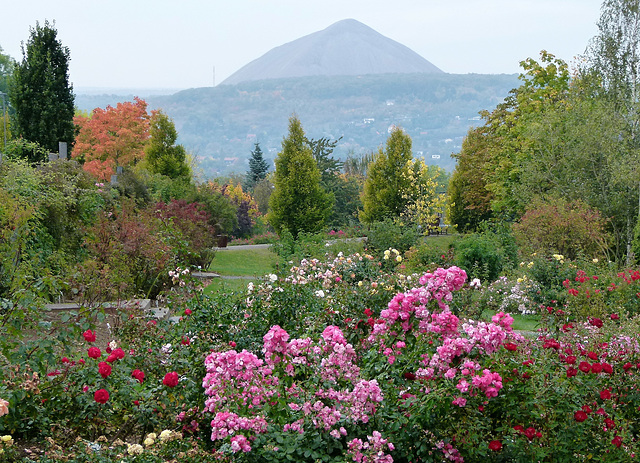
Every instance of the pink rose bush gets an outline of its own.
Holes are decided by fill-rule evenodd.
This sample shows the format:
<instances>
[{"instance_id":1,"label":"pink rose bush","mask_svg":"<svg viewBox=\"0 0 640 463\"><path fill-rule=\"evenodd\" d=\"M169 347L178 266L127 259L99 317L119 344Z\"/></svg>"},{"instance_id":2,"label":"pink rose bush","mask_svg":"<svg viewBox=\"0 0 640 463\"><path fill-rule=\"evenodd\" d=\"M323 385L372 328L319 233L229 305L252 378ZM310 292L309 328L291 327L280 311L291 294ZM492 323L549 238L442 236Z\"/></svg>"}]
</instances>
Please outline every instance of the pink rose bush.
<instances>
[{"instance_id":1,"label":"pink rose bush","mask_svg":"<svg viewBox=\"0 0 640 463\"><path fill-rule=\"evenodd\" d=\"M328 325L317 338L293 338L279 326L272 326L263 338L262 357L248 351L230 350L210 353L204 361L207 373L203 380L206 395L205 410L213 415L211 440L229 443L233 452L254 452L261 456L282 439L313 447L312 442L323 442L320 447L332 449L335 454L345 452L356 462L393 462L392 454L411 456L416 439L435 422L457 419L451 405L461 410L457 415L464 416L467 409L497 399L503 386L501 375L490 368L491 358L506 341L522 342L522 338L511 330L512 317L499 313L493 322L461 322L448 308L453 293L464 285L467 276L463 270L453 267L426 274L418 280L419 285L393 297L367 335L355 346L348 342L343 329L335 325ZM424 451L458 458L459 452L452 444L455 436L449 435L446 442L433 436ZM380 417L382 409L391 414L394 427ZM387 429L371 428L383 424Z\"/></svg>"}]
</instances>

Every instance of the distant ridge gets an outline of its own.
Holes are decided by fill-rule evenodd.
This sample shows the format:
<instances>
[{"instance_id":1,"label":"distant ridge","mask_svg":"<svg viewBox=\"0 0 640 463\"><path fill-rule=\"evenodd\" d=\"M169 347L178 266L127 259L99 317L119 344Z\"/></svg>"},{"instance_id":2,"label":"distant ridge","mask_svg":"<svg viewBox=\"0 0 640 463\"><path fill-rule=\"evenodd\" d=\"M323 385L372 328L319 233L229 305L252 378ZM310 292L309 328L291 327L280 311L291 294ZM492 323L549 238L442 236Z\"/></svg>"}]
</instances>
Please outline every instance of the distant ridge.
<instances>
[{"instance_id":1,"label":"distant ridge","mask_svg":"<svg viewBox=\"0 0 640 463\"><path fill-rule=\"evenodd\" d=\"M241 68L221 83L221 85L268 79L316 76L338 76L399 73L444 73L440 69L421 56L402 44L386 37L367 26L354 19L344 19L324 29L275 48Z\"/></svg>"}]
</instances>

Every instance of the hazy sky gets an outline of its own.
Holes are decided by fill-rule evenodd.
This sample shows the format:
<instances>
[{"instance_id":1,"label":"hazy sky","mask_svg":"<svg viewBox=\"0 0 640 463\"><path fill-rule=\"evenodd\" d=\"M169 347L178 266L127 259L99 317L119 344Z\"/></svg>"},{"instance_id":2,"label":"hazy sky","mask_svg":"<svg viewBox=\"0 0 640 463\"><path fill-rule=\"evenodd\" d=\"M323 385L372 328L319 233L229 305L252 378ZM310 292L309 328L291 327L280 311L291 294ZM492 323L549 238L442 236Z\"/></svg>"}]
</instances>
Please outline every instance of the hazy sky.
<instances>
[{"instance_id":1,"label":"hazy sky","mask_svg":"<svg viewBox=\"0 0 640 463\"><path fill-rule=\"evenodd\" d=\"M224 0L115 0L95 2L84 0L22 0L11 2L11 8L3 8L0 30L0 47L14 58L21 60L21 42L29 39L29 27L46 19L55 22L59 40L71 50L70 78L75 87L148 88L186 88L212 86L214 77L218 84L245 64L261 56L272 48L325 28L337 21L348 18L356 19L382 34L407 46L447 73L518 73L520 60L537 56L544 49L569 62L584 51L590 39L595 35L602 0Z\"/></svg>"}]
</instances>

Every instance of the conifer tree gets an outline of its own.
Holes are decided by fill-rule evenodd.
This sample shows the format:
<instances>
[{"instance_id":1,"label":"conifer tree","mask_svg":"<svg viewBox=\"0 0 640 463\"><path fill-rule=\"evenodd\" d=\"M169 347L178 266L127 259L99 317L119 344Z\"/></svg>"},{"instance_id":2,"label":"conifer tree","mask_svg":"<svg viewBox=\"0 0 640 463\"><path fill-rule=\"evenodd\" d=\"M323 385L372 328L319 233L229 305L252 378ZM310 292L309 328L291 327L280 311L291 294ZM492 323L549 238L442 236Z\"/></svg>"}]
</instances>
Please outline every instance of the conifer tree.
<instances>
[{"instance_id":1,"label":"conifer tree","mask_svg":"<svg viewBox=\"0 0 640 463\"><path fill-rule=\"evenodd\" d=\"M255 185L266 177L269 167L268 163L264 158L259 143L255 143L255 146L251 153L251 157L249 160L249 170L246 175L245 188L246 191L252 191Z\"/></svg>"},{"instance_id":2,"label":"conifer tree","mask_svg":"<svg viewBox=\"0 0 640 463\"><path fill-rule=\"evenodd\" d=\"M47 150L57 152L59 140L71 145L74 140L74 99L73 88L69 81L68 74L70 55L69 49L63 46L57 38L57 30L46 20L44 26L38 25L30 30L31 35L26 45L22 47L23 60L15 66L10 94L11 105L15 111L12 127L14 135L39 144Z\"/></svg>"},{"instance_id":3,"label":"conifer tree","mask_svg":"<svg viewBox=\"0 0 640 463\"><path fill-rule=\"evenodd\" d=\"M320 173L305 136L301 123L295 116L289 119L289 134L283 141L282 148L275 161L276 167L274 178L274 190L269 202L270 208L268 215L269 222L280 235L286 230L297 238L300 232L315 232L321 230L332 210L334 198L320 186Z\"/></svg>"},{"instance_id":4,"label":"conifer tree","mask_svg":"<svg viewBox=\"0 0 640 463\"><path fill-rule=\"evenodd\" d=\"M382 148L368 167L367 177L364 184L363 201L364 210L360 213L360 220L365 223L380 221L387 217L399 217L404 211L410 200L411 179L410 172L412 157L412 139L400 128L395 128L388 139L384 152Z\"/></svg>"}]
</instances>

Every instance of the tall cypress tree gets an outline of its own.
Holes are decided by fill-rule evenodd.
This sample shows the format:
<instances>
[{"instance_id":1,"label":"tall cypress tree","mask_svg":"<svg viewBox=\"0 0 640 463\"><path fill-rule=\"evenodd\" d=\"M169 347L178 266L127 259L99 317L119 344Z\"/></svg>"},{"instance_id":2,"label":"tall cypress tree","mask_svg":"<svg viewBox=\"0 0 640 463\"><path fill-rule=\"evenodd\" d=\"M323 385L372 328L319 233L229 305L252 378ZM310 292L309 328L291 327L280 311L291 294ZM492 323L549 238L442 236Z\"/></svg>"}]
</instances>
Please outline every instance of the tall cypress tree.
<instances>
[{"instance_id":1,"label":"tall cypress tree","mask_svg":"<svg viewBox=\"0 0 640 463\"><path fill-rule=\"evenodd\" d=\"M59 140L72 144L74 140L74 101L73 88L69 81L68 74L70 56L69 49L61 44L57 39L57 30L46 20L43 27L36 23L36 28L31 28L29 41L22 47L23 59L15 68L11 88L10 99L15 112L12 128L15 135L37 143L48 150L57 152Z\"/></svg>"},{"instance_id":2,"label":"tall cypress tree","mask_svg":"<svg viewBox=\"0 0 640 463\"><path fill-rule=\"evenodd\" d=\"M255 146L251 153L251 157L249 160L249 170L246 175L246 179L244 187L246 191L252 191L256 184L266 177L269 166L263 156L259 143L255 143Z\"/></svg>"},{"instance_id":3,"label":"tall cypress tree","mask_svg":"<svg viewBox=\"0 0 640 463\"><path fill-rule=\"evenodd\" d=\"M289 135L283 140L282 149L275 161L276 167L274 179L274 190L269 200L270 209L268 220L277 232L282 233L286 228L296 239L300 232L315 232L321 230L332 210L334 200L333 195L327 193L320 185L320 173L309 146L300 122L296 117L292 117L289 122Z\"/></svg>"}]
</instances>

